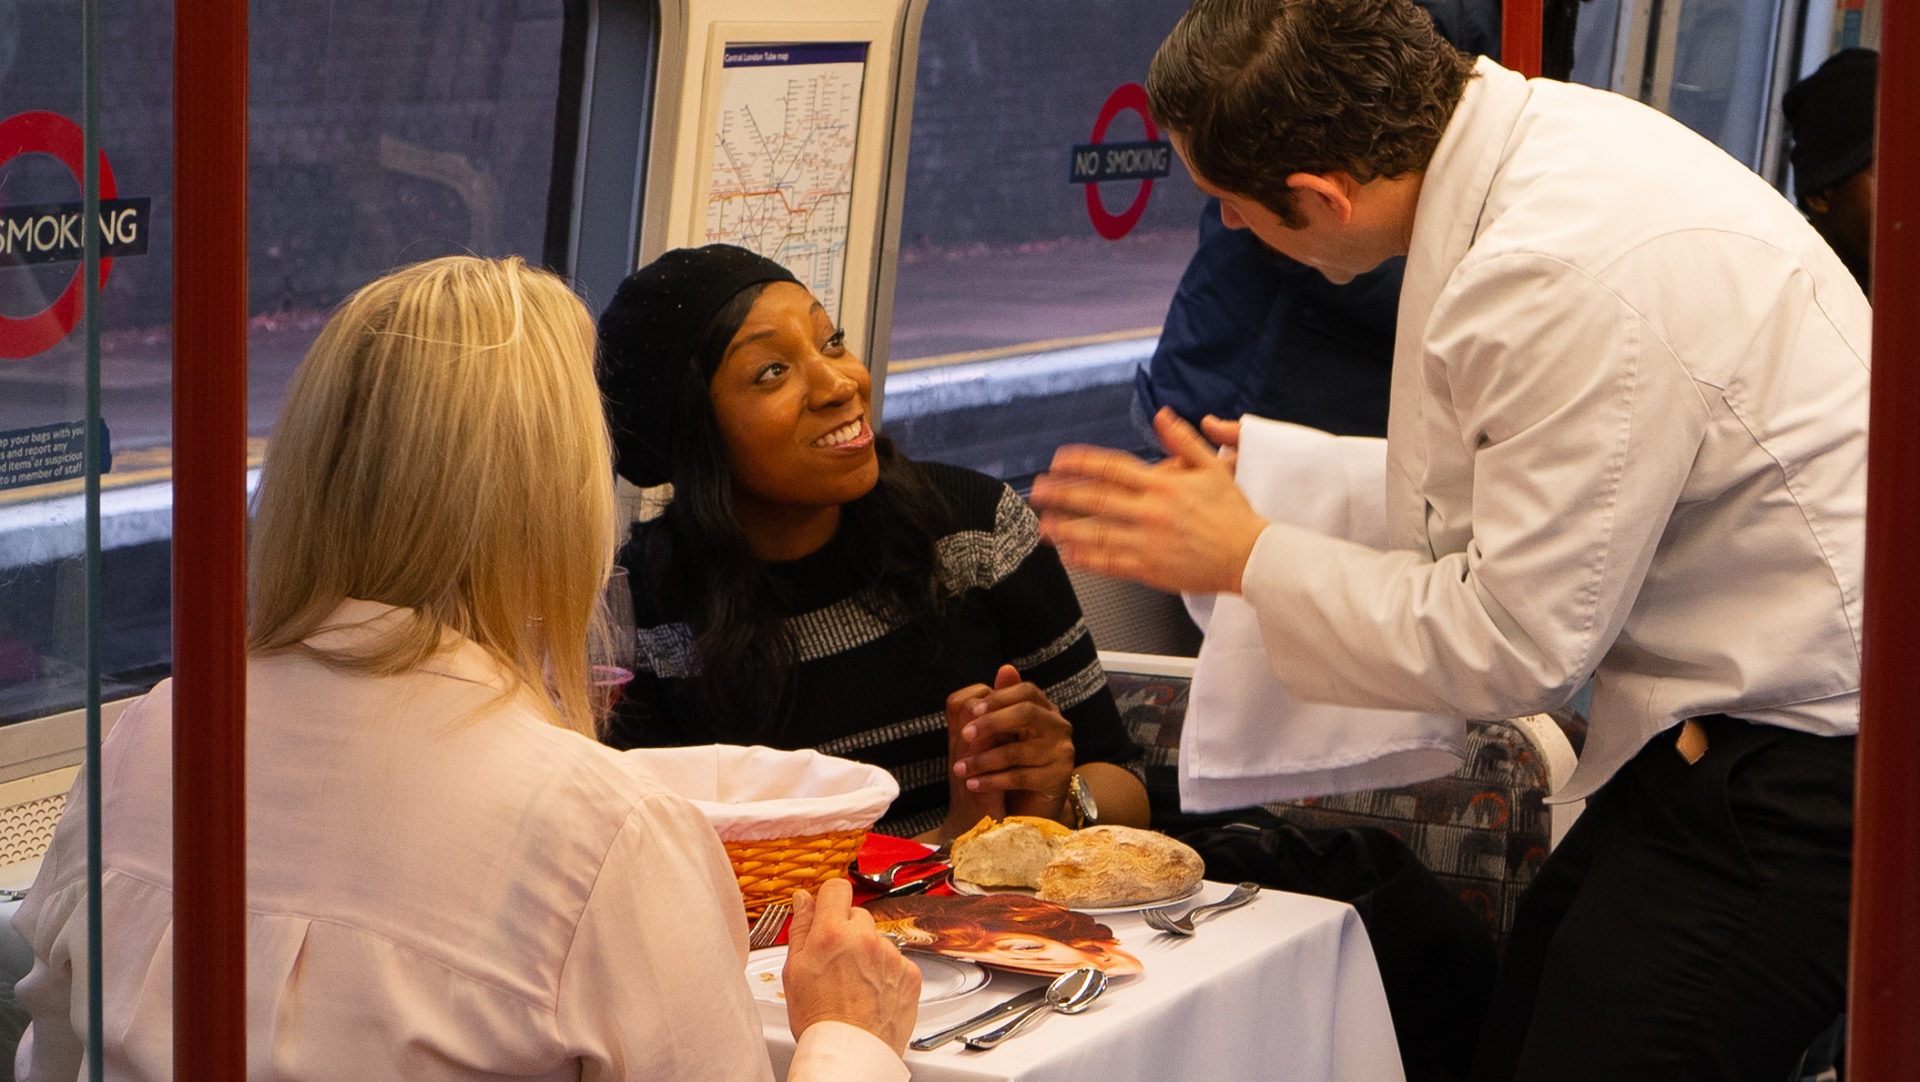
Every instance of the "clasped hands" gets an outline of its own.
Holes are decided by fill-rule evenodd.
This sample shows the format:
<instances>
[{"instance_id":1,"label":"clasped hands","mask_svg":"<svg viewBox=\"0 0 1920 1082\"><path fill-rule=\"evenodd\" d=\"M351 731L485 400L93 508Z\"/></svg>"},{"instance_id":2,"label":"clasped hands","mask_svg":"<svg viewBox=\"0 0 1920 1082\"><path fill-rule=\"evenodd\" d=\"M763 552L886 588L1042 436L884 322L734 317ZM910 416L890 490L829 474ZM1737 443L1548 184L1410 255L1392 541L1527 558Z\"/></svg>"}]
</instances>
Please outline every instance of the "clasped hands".
<instances>
[{"instance_id":1,"label":"clasped hands","mask_svg":"<svg viewBox=\"0 0 1920 1082\"><path fill-rule=\"evenodd\" d=\"M949 838L977 823L984 816L1026 815L1062 820L1075 759L1071 724L1038 686L1023 679L1012 665L1001 665L991 688L978 683L953 692L947 700L950 778L950 811L942 833Z\"/></svg>"},{"instance_id":2,"label":"clasped hands","mask_svg":"<svg viewBox=\"0 0 1920 1082\"><path fill-rule=\"evenodd\" d=\"M1123 451L1084 445L1068 445L1057 450L1049 470L1035 479L1029 501L1040 510L1041 533L1069 566L1111 577L1132 580L1170 592L1239 593L1247 560L1267 523L1251 506L1233 481L1240 424L1209 416L1202 421L1205 436L1164 406L1154 417L1154 429L1168 457L1150 465Z\"/></svg>"}]
</instances>

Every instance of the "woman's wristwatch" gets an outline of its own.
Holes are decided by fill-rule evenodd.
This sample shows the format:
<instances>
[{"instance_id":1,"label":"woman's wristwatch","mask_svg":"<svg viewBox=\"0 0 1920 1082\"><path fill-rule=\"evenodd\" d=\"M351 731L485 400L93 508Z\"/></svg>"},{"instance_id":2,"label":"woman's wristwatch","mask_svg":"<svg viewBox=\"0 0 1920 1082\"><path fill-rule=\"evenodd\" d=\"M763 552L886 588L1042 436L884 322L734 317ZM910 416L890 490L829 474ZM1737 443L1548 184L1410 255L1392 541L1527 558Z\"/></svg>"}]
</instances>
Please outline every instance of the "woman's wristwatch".
<instances>
[{"instance_id":1,"label":"woman's wristwatch","mask_svg":"<svg viewBox=\"0 0 1920 1082\"><path fill-rule=\"evenodd\" d=\"M1092 824L1098 819L1098 808L1091 791L1084 781L1081 775L1076 772L1070 775L1067 797L1066 810L1070 817L1072 828L1079 829Z\"/></svg>"}]
</instances>

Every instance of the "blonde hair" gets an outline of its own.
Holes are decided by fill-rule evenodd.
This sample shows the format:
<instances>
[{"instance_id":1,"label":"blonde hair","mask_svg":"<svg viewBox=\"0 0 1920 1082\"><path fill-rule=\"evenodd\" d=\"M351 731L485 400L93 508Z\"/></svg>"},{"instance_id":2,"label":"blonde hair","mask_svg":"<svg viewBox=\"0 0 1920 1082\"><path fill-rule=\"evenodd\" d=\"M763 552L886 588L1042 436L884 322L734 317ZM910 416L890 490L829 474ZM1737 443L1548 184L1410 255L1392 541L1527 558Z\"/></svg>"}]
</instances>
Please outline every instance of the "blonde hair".
<instances>
[{"instance_id":1,"label":"blonde hair","mask_svg":"<svg viewBox=\"0 0 1920 1082\"><path fill-rule=\"evenodd\" d=\"M589 313L561 280L520 261L454 256L400 268L353 294L328 322L292 381L264 466L250 551L250 650L258 655L302 650L339 669L383 675L408 671L443 648L448 631L474 641L494 658L511 681L508 694L532 685L551 722L591 735L597 726L588 690L588 639L598 632L597 600L611 564L613 524L609 441L593 372L595 332ZM346 652L303 644L348 597L410 608L412 617L370 648Z\"/></svg>"}]
</instances>

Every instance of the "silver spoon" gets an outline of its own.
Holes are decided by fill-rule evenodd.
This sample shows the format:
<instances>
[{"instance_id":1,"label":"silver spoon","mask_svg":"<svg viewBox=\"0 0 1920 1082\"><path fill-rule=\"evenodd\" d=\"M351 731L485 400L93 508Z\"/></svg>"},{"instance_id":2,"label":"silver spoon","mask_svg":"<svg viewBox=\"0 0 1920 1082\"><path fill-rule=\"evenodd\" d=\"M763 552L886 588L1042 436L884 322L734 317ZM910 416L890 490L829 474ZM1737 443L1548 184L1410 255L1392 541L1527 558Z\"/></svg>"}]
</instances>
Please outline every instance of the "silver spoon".
<instances>
[{"instance_id":1,"label":"silver spoon","mask_svg":"<svg viewBox=\"0 0 1920 1082\"><path fill-rule=\"evenodd\" d=\"M946 851L943 847L928 854L900 861L873 875L862 874L855 865L848 870L849 877L856 881L881 890L887 890L899 885L898 879L901 873L907 869L926 864L946 861Z\"/></svg>"},{"instance_id":2,"label":"silver spoon","mask_svg":"<svg viewBox=\"0 0 1920 1082\"><path fill-rule=\"evenodd\" d=\"M1000 1027L985 1034L963 1039L967 1048L973 1050L991 1049L1011 1037L1033 1019L1049 1010L1066 1014L1079 1013L1091 1005L1107 988L1108 980L1104 972L1092 966L1082 966L1056 977L1050 984L1042 1001L1028 1008Z\"/></svg>"}]
</instances>

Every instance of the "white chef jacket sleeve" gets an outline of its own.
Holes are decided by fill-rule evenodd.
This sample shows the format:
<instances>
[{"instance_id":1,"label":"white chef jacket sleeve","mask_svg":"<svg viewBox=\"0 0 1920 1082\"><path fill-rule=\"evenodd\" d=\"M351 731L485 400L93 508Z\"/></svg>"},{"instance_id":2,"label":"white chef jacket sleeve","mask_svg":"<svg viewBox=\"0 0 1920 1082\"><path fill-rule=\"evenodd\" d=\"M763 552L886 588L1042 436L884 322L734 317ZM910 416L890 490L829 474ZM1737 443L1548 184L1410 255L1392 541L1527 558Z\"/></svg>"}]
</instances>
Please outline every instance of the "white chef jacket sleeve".
<instances>
[{"instance_id":1,"label":"white chef jacket sleeve","mask_svg":"<svg viewBox=\"0 0 1920 1082\"><path fill-rule=\"evenodd\" d=\"M1530 253L1510 253L1460 267L1433 312L1421 354L1421 425L1428 439L1456 439L1472 450L1471 537L1461 552L1383 552L1276 523L1259 538L1244 575L1244 595L1256 610L1275 674L1301 698L1477 717L1514 717L1559 705L1587 676L1617 635L1637 595L1705 432L1708 405L1655 324L1591 274L1557 259Z\"/></svg>"}]
</instances>

